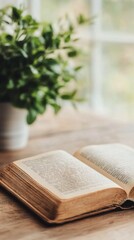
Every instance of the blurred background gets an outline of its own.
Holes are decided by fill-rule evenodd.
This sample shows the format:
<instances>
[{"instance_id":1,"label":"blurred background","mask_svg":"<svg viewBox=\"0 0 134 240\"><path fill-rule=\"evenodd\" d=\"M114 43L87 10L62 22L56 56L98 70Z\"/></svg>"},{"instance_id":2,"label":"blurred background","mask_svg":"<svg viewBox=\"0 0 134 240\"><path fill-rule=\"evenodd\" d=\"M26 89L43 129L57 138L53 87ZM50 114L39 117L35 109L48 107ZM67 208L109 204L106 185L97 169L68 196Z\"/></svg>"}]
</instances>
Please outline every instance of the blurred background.
<instances>
[{"instance_id":1,"label":"blurred background","mask_svg":"<svg viewBox=\"0 0 134 240\"><path fill-rule=\"evenodd\" d=\"M82 61L83 68L79 74L79 95L86 97L86 101L84 104L95 112L107 115L112 118L121 120L130 121L134 121L134 44L134 23L133 19L134 13L134 0L26 0L0 0L0 7L4 7L5 5L10 4L18 6L23 3L26 7L28 12L32 14L37 19L40 21L51 21L53 22L60 17L66 14L73 16L77 16L81 13L88 17L94 16L93 22L91 25L86 27L79 33L81 38L81 46L84 51L83 56L77 61Z\"/></svg>"}]
</instances>

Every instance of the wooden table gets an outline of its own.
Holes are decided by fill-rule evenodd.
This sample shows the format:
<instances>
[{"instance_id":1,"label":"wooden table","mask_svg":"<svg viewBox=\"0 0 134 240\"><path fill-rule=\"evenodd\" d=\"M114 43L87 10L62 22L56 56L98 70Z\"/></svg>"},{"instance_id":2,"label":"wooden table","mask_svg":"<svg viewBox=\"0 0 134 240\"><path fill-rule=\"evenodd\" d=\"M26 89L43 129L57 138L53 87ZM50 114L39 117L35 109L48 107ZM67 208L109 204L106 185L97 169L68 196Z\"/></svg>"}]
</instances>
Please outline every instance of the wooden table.
<instances>
[{"instance_id":1,"label":"wooden table","mask_svg":"<svg viewBox=\"0 0 134 240\"><path fill-rule=\"evenodd\" d=\"M120 211L115 211L76 221L63 225L50 227L41 220L27 208L11 195L1 188L0 193L0 240L40 240L55 239L59 240L74 239L90 239L94 240L94 239L125 240L127 239L134 240L134 210ZM2 167L8 163L21 158L56 149L63 149L72 153L77 149L85 145L118 142L134 147L134 124L129 124L117 123L94 115L85 110L77 112L70 109L69 110L65 109L56 117L49 111L45 116L40 118L31 128L30 133L30 140L28 145L24 150L13 152L0 152L0 167Z\"/></svg>"}]
</instances>

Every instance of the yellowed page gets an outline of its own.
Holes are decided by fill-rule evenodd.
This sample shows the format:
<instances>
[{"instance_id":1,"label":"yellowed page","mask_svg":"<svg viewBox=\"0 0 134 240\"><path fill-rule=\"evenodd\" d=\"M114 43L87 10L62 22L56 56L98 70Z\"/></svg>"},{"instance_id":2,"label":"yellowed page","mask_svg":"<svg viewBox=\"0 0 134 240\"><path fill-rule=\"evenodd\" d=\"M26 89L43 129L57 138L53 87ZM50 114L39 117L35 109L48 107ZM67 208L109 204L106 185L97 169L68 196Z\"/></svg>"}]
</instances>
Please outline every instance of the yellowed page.
<instances>
[{"instance_id":1,"label":"yellowed page","mask_svg":"<svg viewBox=\"0 0 134 240\"><path fill-rule=\"evenodd\" d=\"M24 172L32 178L49 191L53 193L61 198L66 199L71 197L78 196L83 194L90 193L102 190L109 188L121 188L110 180L98 173L94 170L83 163L68 153L61 150L52 152L43 154L33 157L26 159L20 160L14 163L18 167Z\"/></svg>"},{"instance_id":2,"label":"yellowed page","mask_svg":"<svg viewBox=\"0 0 134 240\"><path fill-rule=\"evenodd\" d=\"M91 167L121 186L128 194L128 196L130 192L134 186L134 150L131 148L127 146L120 144L105 144L101 145L96 145L88 146L84 147L74 154L74 156L75 156L84 162Z\"/></svg>"}]
</instances>

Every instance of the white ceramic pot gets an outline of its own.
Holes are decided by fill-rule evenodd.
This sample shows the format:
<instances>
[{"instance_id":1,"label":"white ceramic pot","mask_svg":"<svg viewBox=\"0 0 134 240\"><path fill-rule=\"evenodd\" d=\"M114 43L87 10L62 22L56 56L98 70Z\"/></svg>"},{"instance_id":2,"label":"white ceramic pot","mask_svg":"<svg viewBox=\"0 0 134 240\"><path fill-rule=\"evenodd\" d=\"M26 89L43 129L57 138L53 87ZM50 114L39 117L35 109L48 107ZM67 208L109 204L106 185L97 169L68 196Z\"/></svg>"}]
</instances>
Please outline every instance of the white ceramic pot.
<instances>
[{"instance_id":1,"label":"white ceramic pot","mask_svg":"<svg viewBox=\"0 0 134 240\"><path fill-rule=\"evenodd\" d=\"M14 107L11 104L7 103L0 103L0 149L3 150L15 150L20 149L26 146L28 139L28 126L26 122L26 120L27 110Z\"/></svg>"}]
</instances>

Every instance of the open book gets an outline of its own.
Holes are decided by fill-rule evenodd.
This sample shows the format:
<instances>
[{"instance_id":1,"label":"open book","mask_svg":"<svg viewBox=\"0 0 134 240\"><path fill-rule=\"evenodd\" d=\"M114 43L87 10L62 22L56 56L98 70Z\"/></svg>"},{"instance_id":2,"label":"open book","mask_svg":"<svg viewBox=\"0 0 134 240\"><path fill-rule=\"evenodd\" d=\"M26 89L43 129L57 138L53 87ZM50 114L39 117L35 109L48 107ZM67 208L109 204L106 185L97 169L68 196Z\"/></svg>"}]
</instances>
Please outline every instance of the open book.
<instances>
[{"instance_id":1,"label":"open book","mask_svg":"<svg viewBox=\"0 0 134 240\"><path fill-rule=\"evenodd\" d=\"M16 161L10 164L1 171L1 184L8 190L22 201L46 221L50 223L60 223L69 221L113 209L123 206L127 200L131 201L133 207L134 199L134 151L132 148L118 144L105 144L103 145L96 145L84 147L76 152L73 156L66 152L61 150L59 150L42 154L32 157Z\"/></svg>"}]
</instances>

